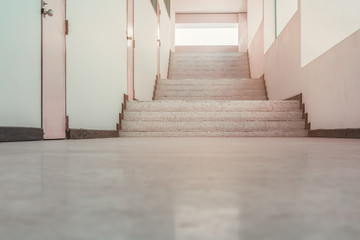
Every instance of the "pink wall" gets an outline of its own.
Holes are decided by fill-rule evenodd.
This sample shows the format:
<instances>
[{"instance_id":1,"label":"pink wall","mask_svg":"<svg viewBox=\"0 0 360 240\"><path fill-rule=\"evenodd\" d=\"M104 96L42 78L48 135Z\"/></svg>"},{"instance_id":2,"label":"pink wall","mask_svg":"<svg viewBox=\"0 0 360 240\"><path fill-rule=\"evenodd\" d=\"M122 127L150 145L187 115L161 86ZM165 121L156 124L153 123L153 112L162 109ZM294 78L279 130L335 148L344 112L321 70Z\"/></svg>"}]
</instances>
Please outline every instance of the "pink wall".
<instances>
[{"instance_id":1,"label":"pink wall","mask_svg":"<svg viewBox=\"0 0 360 240\"><path fill-rule=\"evenodd\" d=\"M267 88L270 99L285 99L296 95L303 92L301 77L301 48L300 25L300 15L298 11L293 17L280 35L266 53L265 56L264 67L265 77L267 81Z\"/></svg>"},{"instance_id":2,"label":"pink wall","mask_svg":"<svg viewBox=\"0 0 360 240\"><path fill-rule=\"evenodd\" d=\"M263 20L250 45L248 51L249 55L250 69L251 73L251 77L256 79L262 77L263 74L264 76L264 64L265 60L264 51L264 22Z\"/></svg>"},{"instance_id":3,"label":"pink wall","mask_svg":"<svg viewBox=\"0 0 360 240\"><path fill-rule=\"evenodd\" d=\"M307 103L307 109L310 113L310 119L313 129L325 129L348 128L360 128L360 36L360 29L302 69L301 74L301 80L305 83L304 96Z\"/></svg>"},{"instance_id":4,"label":"pink wall","mask_svg":"<svg viewBox=\"0 0 360 240\"><path fill-rule=\"evenodd\" d=\"M331 129L360 128L360 54L360 30L356 32L349 37L332 48L312 62L303 68L301 68L301 35L300 12L297 12L275 42L265 54L262 54L264 45L263 38L263 25L261 25L252 42L249 49L249 54L252 78L259 78L264 72L270 100L281 100L298 94L303 93L303 98L306 105L306 110L309 114L309 120L312 125L312 130L317 129Z\"/></svg>"},{"instance_id":5,"label":"pink wall","mask_svg":"<svg viewBox=\"0 0 360 240\"><path fill-rule=\"evenodd\" d=\"M248 29L247 14L245 13L239 13L238 16L239 37L239 46L238 51L241 52L247 52L248 48Z\"/></svg>"}]
</instances>

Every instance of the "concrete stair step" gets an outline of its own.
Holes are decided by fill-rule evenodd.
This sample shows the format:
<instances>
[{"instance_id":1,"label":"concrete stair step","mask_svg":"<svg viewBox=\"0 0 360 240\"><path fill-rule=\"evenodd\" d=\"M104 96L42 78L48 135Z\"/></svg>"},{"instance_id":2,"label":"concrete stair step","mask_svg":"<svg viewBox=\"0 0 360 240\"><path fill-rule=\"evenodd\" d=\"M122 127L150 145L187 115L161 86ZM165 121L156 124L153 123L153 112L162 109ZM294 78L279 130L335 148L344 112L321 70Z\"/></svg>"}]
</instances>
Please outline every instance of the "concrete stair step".
<instances>
[{"instance_id":1,"label":"concrete stair step","mask_svg":"<svg viewBox=\"0 0 360 240\"><path fill-rule=\"evenodd\" d=\"M302 119L303 115L302 110L297 111L261 112L260 111L256 112L247 111L235 112L218 111L208 112L175 112L153 111L125 111L124 120L129 121L189 121L230 121L237 122L235 121L256 120L297 120Z\"/></svg>"},{"instance_id":2,"label":"concrete stair step","mask_svg":"<svg viewBox=\"0 0 360 240\"><path fill-rule=\"evenodd\" d=\"M230 75L209 75L202 75L204 76L198 75L175 75L169 74L169 79L179 79L190 78L194 79L198 78L201 79L205 77L210 78L208 79L212 78L216 79L223 78L237 78L235 77L244 78L249 78L250 76L250 74L246 74Z\"/></svg>"},{"instance_id":3,"label":"concrete stair step","mask_svg":"<svg viewBox=\"0 0 360 240\"><path fill-rule=\"evenodd\" d=\"M245 61L207 61L203 60L195 61L186 61L174 60L170 60L170 64L169 66L170 68L177 67L203 67L201 66L216 67L220 68L223 67L231 67L235 66L240 67L244 67L249 66L249 62Z\"/></svg>"},{"instance_id":4,"label":"concrete stair step","mask_svg":"<svg viewBox=\"0 0 360 240\"><path fill-rule=\"evenodd\" d=\"M206 121L196 122L174 121L166 121L162 122L158 121L122 121L122 128L124 131L153 132L173 132L190 131L213 132L229 132L233 131L238 132L261 131L281 130L282 131L300 130L305 129L305 120L300 120L282 121L278 120L274 121L263 121L259 120L251 121L252 120L244 121L231 122L227 121Z\"/></svg>"},{"instance_id":5,"label":"concrete stair step","mask_svg":"<svg viewBox=\"0 0 360 240\"><path fill-rule=\"evenodd\" d=\"M222 53L213 52L211 53L177 53L176 54L175 52L171 53L172 58L173 57L178 56L193 56L198 57L203 56L201 57L210 56L220 56L227 57L248 56L248 53L246 52L240 52Z\"/></svg>"},{"instance_id":6,"label":"concrete stair step","mask_svg":"<svg viewBox=\"0 0 360 240\"><path fill-rule=\"evenodd\" d=\"M218 78L224 78L243 77L250 77L250 72L232 73L213 73L209 72L205 74L192 73L180 72L176 73L172 72L169 72L169 78L172 79L177 78L175 79L194 78L198 78L200 79L204 77L217 79Z\"/></svg>"},{"instance_id":7,"label":"concrete stair step","mask_svg":"<svg viewBox=\"0 0 360 240\"><path fill-rule=\"evenodd\" d=\"M230 72L236 72L249 71L249 67L247 66L240 66L222 67L204 66L188 66L190 67L184 66L172 66L174 67L170 67L170 72L180 72L184 71L193 72L202 72L206 71L215 72L225 72L223 71Z\"/></svg>"},{"instance_id":8,"label":"concrete stair step","mask_svg":"<svg viewBox=\"0 0 360 240\"><path fill-rule=\"evenodd\" d=\"M175 67L185 68L192 67L211 67L215 68L234 67L249 67L248 62L178 62L170 61L170 68Z\"/></svg>"},{"instance_id":9,"label":"concrete stair step","mask_svg":"<svg viewBox=\"0 0 360 240\"><path fill-rule=\"evenodd\" d=\"M184 96L180 97L175 97L167 96L169 97L161 96L155 96L154 100L190 100L194 101L199 100L219 100L236 101L234 100L241 101L246 101L267 100L267 97L265 96L213 96L193 97L188 97Z\"/></svg>"},{"instance_id":10,"label":"concrete stair step","mask_svg":"<svg viewBox=\"0 0 360 240\"><path fill-rule=\"evenodd\" d=\"M308 137L308 131L304 130L297 130L295 131L263 131L241 132L193 132L195 131L187 132L132 132L120 131L120 137Z\"/></svg>"},{"instance_id":11,"label":"concrete stair step","mask_svg":"<svg viewBox=\"0 0 360 240\"><path fill-rule=\"evenodd\" d=\"M169 73L171 75L194 75L198 76L217 75L237 75L248 74L251 72L247 69L248 70L241 70L235 69L230 71L226 70L207 70L199 69L197 70L170 70Z\"/></svg>"},{"instance_id":12,"label":"concrete stair step","mask_svg":"<svg viewBox=\"0 0 360 240\"><path fill-rule=\"evenodd\" d=\"M199 59L201 58L195 59L182 59L180 58L176 59L172 58L171 60L170 58L170 65L178 65L176 64L183 65L192 65L190 64L199 65L217 65L221 66L236 65L247 65L249 64L249 60L244 58L242 59Z\"/></svg>"},{"instance_id":13,"label":"concrete stair step","mask_svg":"<svg viewBox=\"0 0 360 240\"><path fill-rule=\"evenodd\" d=\"M218 58L225 59L249 59L248 55L195 55L175 54L171 54L171 59L198 59L196 58L211 59L211 58L214 59Z\"/></svg>"},{"instance_id":14,"label":"concrete stair step","mask_svg":"<svg viewBox=\"0 0 360 240\"><path fill-rule=\"evenodd\" d=\"M134 111L149 111L147 110L156 111L214 111L215 108L218 111L269 111L292 110L300 110L300 101L228 101L224 100L216 101L209 100L205 101L170 100L160 100L158 101L127 101L127 110Z\"/></svg>"},{"instance_id":15,"label":"concrete stair step","mask_svg":"<svg viewBox=\"0 0 360 240\"><path fill-rule=\"evenodd\" d=\"M170 61L171 60L208 60L212 60L219 61L217 60L228 61L238 61L245 60L243 61L249 60L249 57L247 56L193 56L171 55Z\"/></svg>"},{"instance_id":16,"label":"concrete stair step","mask_svg":"<svg viewBox=\"0 0 360 240\"><path fill-rule=\"evenodd\" d=\"M161 90L157 89L156 92L156 96L159 97L213 97L211 96L217 97L215 96L222 97L231 97L252 96L266 96L266 92L263 90L212 90L206 91L202 90L198 91L195 90L191 91L187 91L179 90L181 91L167 90Z\"/></svg>"},{"instance_id":17,"label":"concrete stair step","mask_svg":"<svg viewBox=\"0 0 360 240\"><path fill-rule=\"evenodd\" d=\"M194 79L188 78L185 78L181 79L162 79L158 80L158 84L169 84L182 85L180 84L189 85L193 85L204 84L211 85L224 84L237 85L260 84L264 85L265 84L264 80L260 79L240 78L198 78Z\"/></svg>"},{"instance_id":18,"label":"concrete stair step","mask_svg":"<svg viewBox=\"0 0 360 240\"><path fill-rule=\"evenodd\" d=\"M200 84L179 85L171 84L158 84L156 88L157 91L205 91L218 90L223 91L238 90L236 91L243 90L260 90L265 91L265 86L262 84L241 84L237 85L225 84L212 85Z\"/></svg>"}]
</instances>

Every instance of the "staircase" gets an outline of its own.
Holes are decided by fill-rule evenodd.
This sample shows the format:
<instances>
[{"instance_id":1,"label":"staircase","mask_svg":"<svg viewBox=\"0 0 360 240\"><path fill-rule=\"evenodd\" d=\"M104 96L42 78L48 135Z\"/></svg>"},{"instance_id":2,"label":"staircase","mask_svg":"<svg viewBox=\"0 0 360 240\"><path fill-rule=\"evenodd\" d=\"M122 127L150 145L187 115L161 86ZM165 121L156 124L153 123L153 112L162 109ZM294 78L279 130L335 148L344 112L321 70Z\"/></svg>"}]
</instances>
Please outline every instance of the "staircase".
<instances>
[{"instance_id":1,"label":"staircase","mask_svg":"<svg viewBox=\"0 0 360 240\"><path fill-rule=\"evenodd\" d=\"M250 73L247 53L172 53L169 70L169 78L158 80L155 88L154 101L127 101L120 137L302 137L308 135L303 117L300 101L267 101L264 79L250 79Z\"/></svg>"}]
</instances>

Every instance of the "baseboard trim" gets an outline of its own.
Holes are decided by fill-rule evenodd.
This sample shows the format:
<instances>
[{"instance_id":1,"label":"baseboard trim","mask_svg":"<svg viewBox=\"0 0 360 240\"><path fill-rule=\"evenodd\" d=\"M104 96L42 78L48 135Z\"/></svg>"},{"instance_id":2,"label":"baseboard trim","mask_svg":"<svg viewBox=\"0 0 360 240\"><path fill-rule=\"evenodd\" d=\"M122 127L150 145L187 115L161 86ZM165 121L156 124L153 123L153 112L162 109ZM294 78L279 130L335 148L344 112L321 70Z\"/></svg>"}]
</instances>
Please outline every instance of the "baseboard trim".
<instances>
[{"instance_id":1,"label":"baseboard trim","mask_svg":"<svg viewBox=\"0 0 360 240\"><path fill-rule=\"evenodd\" d=\"M7 142L28 141L36 141L43 140L44 135L43 131L44 130L40 128L36 128L16 127L0 127L0 142Z\"/></svg>"},{"instance_id":2,"label":"baseboard trim","mask_svg":"<svg viewBox=\"0 0 360 240\"><path fill-rule=\"evenodd\" d=\"M345 138L360 139L360 129L321 129L317 130L312 130L309 135L310 137L329 138Z\"/></svg>"},{"instance_id":3,"label":"baseboard trim","mask_svg":"<svg viewBox=\"0 0 360 240\"><path fill-rule=\"evenodd\" d=\"M67 131L68 139L76 140L83 139L87 139L106 138L115 138L119 137L119 131L115 130L97 130L79 129L69 129L68 133Z\"/></svg>"}]
</instances>

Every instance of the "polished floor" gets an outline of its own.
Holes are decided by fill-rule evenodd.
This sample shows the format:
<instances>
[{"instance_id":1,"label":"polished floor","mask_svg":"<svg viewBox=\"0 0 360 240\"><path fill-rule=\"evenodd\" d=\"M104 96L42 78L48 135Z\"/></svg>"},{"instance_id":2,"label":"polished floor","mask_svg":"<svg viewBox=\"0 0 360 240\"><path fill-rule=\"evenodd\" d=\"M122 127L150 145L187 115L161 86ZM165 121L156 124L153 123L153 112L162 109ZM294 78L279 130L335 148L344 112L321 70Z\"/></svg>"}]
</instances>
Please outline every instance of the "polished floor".
<instances>
[{"instance_id":1,"label":"polished floor","mask_svg":"<svg viewBox=\"0 0 360 240\"><path fill-rule=\"evenodd\" d=\"M360 140L296 138L127 138L119 139L9 143L0 143L0 240L236 240L360 240Z\"/></svg>"}]
</instances>

